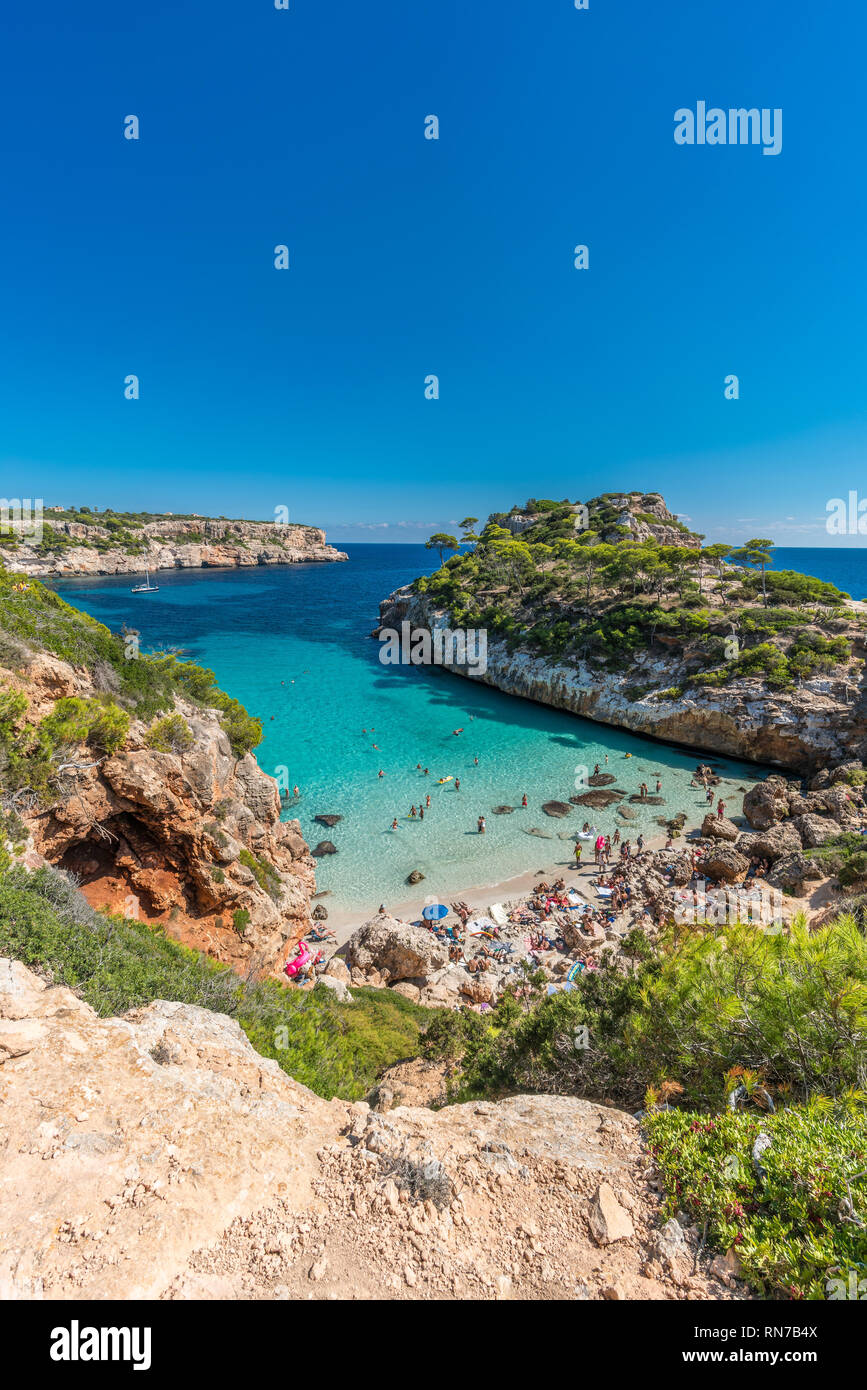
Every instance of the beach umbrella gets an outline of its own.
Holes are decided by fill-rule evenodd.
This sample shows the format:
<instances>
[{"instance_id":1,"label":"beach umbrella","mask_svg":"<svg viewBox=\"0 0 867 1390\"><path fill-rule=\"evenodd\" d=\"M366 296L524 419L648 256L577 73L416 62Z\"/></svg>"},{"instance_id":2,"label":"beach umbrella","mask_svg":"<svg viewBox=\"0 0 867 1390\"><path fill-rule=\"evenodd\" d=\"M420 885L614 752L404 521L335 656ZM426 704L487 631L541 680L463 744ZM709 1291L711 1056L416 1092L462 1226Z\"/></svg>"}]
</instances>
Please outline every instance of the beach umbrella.
<instances>
[{"instance_id":1,"label":"beach umbrella","mask_svg":"<svg viewBox=\"0 0 867 1390\"><path fill-rule=\"evenodd\" d=\"M440 920L448 915L448 907L442 904L431 904L423 908L422 916L425 920L432 921Z\"/></svg>"}]
</instances>

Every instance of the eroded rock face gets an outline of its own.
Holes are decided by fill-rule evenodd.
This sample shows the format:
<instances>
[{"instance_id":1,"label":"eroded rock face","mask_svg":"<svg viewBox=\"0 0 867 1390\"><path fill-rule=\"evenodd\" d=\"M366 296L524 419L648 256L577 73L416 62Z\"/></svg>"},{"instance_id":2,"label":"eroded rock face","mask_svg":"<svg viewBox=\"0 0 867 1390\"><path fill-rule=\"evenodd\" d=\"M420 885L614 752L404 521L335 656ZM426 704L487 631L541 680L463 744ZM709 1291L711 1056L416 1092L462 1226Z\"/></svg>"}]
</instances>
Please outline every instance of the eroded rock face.
<instances>
[{"instance_id":1,"label":"eroded rock face","mask_svg":"<svg viewBox=\"0 0 867 1390\"><path fill-rule=\"evenodd\" d=\"M7 1299L259 1299L305 1302L310 1298L535 1299L611 1297L740 1297L731 1281L693 1268L701 1233L690 1227L666 1262L658 1256L660 1201L647 1185L653 1167L634 1118L619 1111L566 1097L535 1096L433 1109L400 1107L381 1115L364 1103L324 1102L254 1052L235 1021L193 1006L159 1001L120 1018L103 1019L66 989L49 988L21 966L0 959L0 1022L16 1030L14 1048L0 1051L0 1087L4 1148L0 1176L0 1297ZM443 1077L427 1064L405 1064L384 1080L376 1105L441 1098Z\"/></svg>"},{"instance_id":2,"label":"eroded rock face","mask_svg":"<svg viewBox=\"0 0 867 1390\"><path fill-rule=\"evenodd\" d=\"M104 527L75 522L53 522L54 529L81 543L42 555L30 544L2 550L0 562L13 572L40 578L79 575L143 574L146 563L151 571L209 567L244 567L347 560L347 555L326 544L325 532L318 528L286 524L222 521L199 517L193 521L176 519L148 523L134 534L147 544L147 551L134 556L119 548L98 550L91 542L108 538L109 532Z\"/></svg>"},{"instance_id":3,"label":"eroded rock face","mask_svg":"<svg viewBox=\"0 0 867 1390\"><path fill-rule=\"evenodd\" d=\"M368 976L379 974L382 983L389 984L399 980L425 981L448 965L448 951L444 944L424 928L417 928L400 922L386 914L377 914L350 937L347 949L347 959L350 966Z\"/></svg>"},{"instance_id":4,"label":"eroded rock face","mask_svg":"<svg viewBox=\"0 0 867 1390\"><path fill-rule=\"evenodd\" d=\"M453 665L448 670L514 694L606 724L692 747L814 775L819 768L867 756L867 696L851 672L810 677L788 691L770 691L754 678L735 679L719 689L680 686L690 671L688 656L664 652L662 639L658 651L640 651L625 670L603 674L584 660L560 664L519 649L510 651L505 643L495 639L488 642L486 671ZM448 628L450 619L424 595L413 594L408 587L396 591L380 604L380 623L393 628L406 618L415 627ZM771 821L751 821L755 829L766 829ZM664 692L681 689L676 696Z\"/></svg>"},{"instance_id":5,"label":"eroded rock face","mask_svg":"<svg viewBox=\"0 0 867 1390\"><path fill-rule=\"evenodd\" d=\"M134 722L123 750L101 760L86 749L79 750L81 769L70 774L67 792L57 797L47 812L35 810L25 818L36 855L76 874L92 906L163 924L168 934L239 969L268 972L280 969L289 949L307 930L315 884L314 865L297 821L281 823L277 784L259 768L252 753L237 759L216 713L177 700L176 707L193 739L184 752L164 753L146 745L146 725ZM35 658L23 676L33 715L42 718L59 694L94 695L90 677L55 659Z\"/></svg>"}]
</instances>

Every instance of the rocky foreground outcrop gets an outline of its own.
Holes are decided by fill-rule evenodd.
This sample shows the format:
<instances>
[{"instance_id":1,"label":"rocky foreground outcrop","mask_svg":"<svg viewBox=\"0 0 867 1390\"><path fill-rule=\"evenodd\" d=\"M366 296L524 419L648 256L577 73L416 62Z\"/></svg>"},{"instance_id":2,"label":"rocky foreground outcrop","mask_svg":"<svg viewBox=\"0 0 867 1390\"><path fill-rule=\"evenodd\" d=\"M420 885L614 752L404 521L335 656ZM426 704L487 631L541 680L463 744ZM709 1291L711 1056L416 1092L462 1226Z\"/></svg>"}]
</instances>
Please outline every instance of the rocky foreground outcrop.
<instances>
[{"instance_id":1,"label":"rocky foreground outcrop","mask_svg":"<svg viewBox=\"0 0 867 1390\"><path fill-rule=\"evenodd\" d=\"M235 757L216 711L175 700L192 739L185 751L163 752L147 745L147 726L135 720L122 750L100 759L84 748L70 758L49 803L23 815L31 840L30 864L43 859L75 874L92 906L163 924L168 934L238 969L269 973L281 967L289 949L310 927L310 900L315 890L315 867L297 821L281 822L277 784L260 769L253 754ZM92 676L41 652L20 672L0 672L0 683L26 692L34 722L50 712L58 697L94 695Z\"/></svg>"},{"instance_id":2,"label":"rocky foreground outcrop","mask_svg":"<svg viewBox=\"0 0 867 1390\"><path fill-rule=\"evenodd\" d=\"M488 636L486 670L457 663L441 669L595 721L700 750L813 774L828 766L867 757L867 690L851 670L813 676L790 689L771 691L756 678L736 678L720 688L698 686L678 688L686 673L683 663L668 652L639 649L624 669L604 671L577 659L562 663L518 649L510 651L505 642ZM394 592L380 606L380 628L400 630L401 621L432 631L450 628L449 616L407 586ZM856 644L859 656L864 652L860 632Z\"/></svg>"},{"instance_id":3,"label":"rocky foreground outcrop","mask_svg":"<svg viewBox=\"0 0 867 1390\"><path fill-rule=\"evenodd\" d=\"M0 549L0 561L12 572L38 578L57 578L81 575L143 574L146 563L151 570L223 567L247 567L347 560L347 555L327 544L325 531L310 526L207 519L184 520L179 518L144 524L134 531L135 539L143 543L135 554L125 547L111 545L112 533L104 527L74 522L49 523L64 542L52 550L50 542L40 546L26 540L19 546Z\"/></svg>"},{"instance_id":4,"label":"rocky foreground outcrop","mask_svg":"<svg viewBox=\"0 0 867 1390\"><path fill-rule=\"evenodd\" d=\"M18 963L0 959L0 1297L8 1299L460 1298L720 1298L742 1296L723 1262L701 1255L699 1231L660 1219L657 1180L635 1119L621 1112L565 1097L537 1096L431 1110L398 1108L382 1116L363 1103L324 1102L254 1052L235 1022L197 1007L159 1001L120 1018L101 1019L67 988L49 987Z\"/></svg>"}]
</instances>

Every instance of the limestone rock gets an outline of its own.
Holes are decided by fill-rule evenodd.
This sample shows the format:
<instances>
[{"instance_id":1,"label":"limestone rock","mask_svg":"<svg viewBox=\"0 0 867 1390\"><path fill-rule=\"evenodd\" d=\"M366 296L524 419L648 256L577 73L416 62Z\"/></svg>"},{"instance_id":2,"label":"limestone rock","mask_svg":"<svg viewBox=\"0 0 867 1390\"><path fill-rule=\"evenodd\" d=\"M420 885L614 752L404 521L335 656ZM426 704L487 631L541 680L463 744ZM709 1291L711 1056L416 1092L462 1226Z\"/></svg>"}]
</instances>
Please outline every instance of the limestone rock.
<instances>
[{"instance_id":1,"label":"limestone rock","mask_svg":"<svg viewBox=\"0 0 867 1390\"><path fill-rule=\"evenodd\" d=\"M724 845L714 845L702 859L701 866L704 874L714 882L734 883L743 881L749 868L749 861L734 848Z\"/></svg>"},{"instance_id":2,"label":"limestone rock","mask_svg":"<svg viewBox=\"0 0 867 1390\"><path fill-rule=\"evenodd\" d=\"M702 837L729 842L737 841L741 833L738 828L730 819L712 814L707 814L703 820L700 833Z\"/></svg>"},{"instance_id":3,"label":"limestone rock","mask_svg":"<svg viewBox=\"0 0 867 1390\"><path fill-rule=\"evenodd\" d=\"M598 1245L605 1246L615 1241L632 1237L634 1233L634 1227L630 1215L618 1202L613 1190L608 1183L603 1182L598 1188L590 1208L588 1219L591 1234Z\"/></svg>"},{"instance_id":4,"label":"limestone rock","mask_svg":"<svg viewBox=\"0 0 867 1390\"><path fill-rule=\"evenodd\" d=\"M426 981L432 974L448 965L448 949L428 930L398 922L387 914L378 914L355 932L348 941L347 956L348 964L368 976L375 969L387 984L406 979Z\"/></svg>"}]
</instances>

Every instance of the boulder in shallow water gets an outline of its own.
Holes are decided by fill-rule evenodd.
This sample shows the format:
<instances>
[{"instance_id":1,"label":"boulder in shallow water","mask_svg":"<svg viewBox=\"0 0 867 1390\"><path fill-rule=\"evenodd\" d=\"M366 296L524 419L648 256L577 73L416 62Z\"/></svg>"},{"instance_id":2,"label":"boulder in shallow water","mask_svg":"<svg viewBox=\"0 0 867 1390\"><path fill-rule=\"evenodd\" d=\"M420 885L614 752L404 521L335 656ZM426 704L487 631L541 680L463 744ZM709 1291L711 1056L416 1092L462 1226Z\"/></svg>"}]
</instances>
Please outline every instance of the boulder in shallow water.
<instances>
[{"instance_id":1,"label":"boulder in shallow water","mask_svg":"<svg viewBox=\"0 0 867 1390\"><path fill-rule=\"evenodd\" d=\"M571 814L571 808L568 803L556 800L546 801L542 806L542 809L548 816L556 818L563 818Z\"/></svg>"},{"instance_id":2,"label":"boulder in shallow water","mask_svg":"<svg viewBox=\"0 0 867 1390\"><path fill-rule=\"evenodd\" d=\"M632 810L627 806L620 806L617 813L623 820L634 820L636 817L636 812Z\"/></svg>"},{"instance_id":3,"label":"boulder in shallow water","mask_svg":"<svg viewBox=\"0 0 867 1390\"><path fill-rule=\"evenodd\" d=\"M323 904L317 904L314 908L312 914L313 919L317 921L326 921L328 917L328 913L327 910Z\"/></svg>"},{"instance_id":4,"label":"boulder in shallow water","mask_svg":"<svg viewBox=\"0 0 867 1390\"><path fill-rule=\"evenodd\" d=\"M612 784L616 781L616 777L612 774L606 773L597 773L587 778L588 785L592 787L603 787Z\"/></svg>"},{"instance_id":5,"label":"boulder in shallow water","mask_svg":"<svg viewBox=\"0 0 867 1390\"><path fill-rule=\"evenodd\" d=\"M320 841L317 845L311 852L314 857L322 857L328 855L337 853L337 847L330 841Z\"/></svg>"},{"instance_id":6,"label":"boulder in shallow water","mask_svg":"<svg viewBox=\"0 0 867 1390\"><path fill-rule=\"evenodd\" d=\"M602 790L594 790L569 798L573 805L587 806L597 809L604 809L622 799L622 793Z\"/></svg>"},{"instance_id":7,"label":"boulder in shallow water","mask_svg":"<svg viewBox=\"0 0 867 1390\"><path fill-rule=\"evenodd\" d=\"M343 819L341 815L337 814L318 814L313 818L316 822L325 826L331 829Z\"/></svg>"},{"instance_id":8,"label":"boulder in shallow water","mask_svg":"<svg viewBox=\"0 0 867 1390\"><path fill-rule=\"evenodd\" d=\"M639 794L632 794L629 798L630 803L639 804L652 805L656 806L665 804L665 798L657 795L648 795L643 797Z\"/></svg>"},{"instance_id":9,"label":"boulder in shallow water","mask_svg":"<svg viewBox=\"0 0 867 1390\"><path fill-rule=\"evenodd\" d=\"M408 884L412 884L413 885L423 881L426 876L419 870L414 870L408 875L406 880Z\"/></svg>"},{"instance_id":10,"label":"boulder in shallow water","mask_svg":"<svg viewBox=\"0 0 867 1390\"><path fill-rule=\"evenodd\" d=\"M554 837L550 833L538 828L525 829L525 833L536 837L550 839Z\"/></svg>"},{"instance_id":11,"label":"boulder in shallow water","mask_svg":"<svg viewBox=\"0 0 867 1390\"><path fill-rule=\"evenodd\" d=\"M492 809L492 814L501 815L511 814L515 808L509 805L500 805Z\"/></svg>"}]
</instances>

